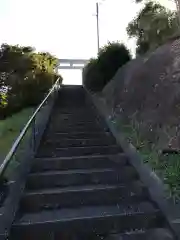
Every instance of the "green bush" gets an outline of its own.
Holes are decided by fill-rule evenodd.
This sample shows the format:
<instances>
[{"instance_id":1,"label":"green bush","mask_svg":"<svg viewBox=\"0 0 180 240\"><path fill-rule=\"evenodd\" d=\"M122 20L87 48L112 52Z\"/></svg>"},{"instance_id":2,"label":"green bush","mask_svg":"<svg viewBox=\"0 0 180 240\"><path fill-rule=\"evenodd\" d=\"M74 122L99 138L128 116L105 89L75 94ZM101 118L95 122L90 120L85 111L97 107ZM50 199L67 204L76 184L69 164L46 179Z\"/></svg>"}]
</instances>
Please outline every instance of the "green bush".
<instances>
[{"instance_id":1,"label":"green bush","mask_svg":"<svg viewBox=\"0 0 180 240\"><path fill-rule=\"evenodd\" d=\"M24 108L33 106L38 105L55 81L60 76L55 72L58 59L48 53L35 53L33 48L29 47L12 46L5 44L3 44L0 49L0 56L1 54L0 63L0 118L4 118L14 113L19 111Z\"/></svg>"},{"instance_id":2,"label":"green bush","mask_svg":"<svg viewBox=\"0 0 180 240\"><path fill-rule=\"evenodd\" d=\"M120 67L127 63L131 58L130 54L126 47L122 44L118 43L109 43L109 44L103 47L100 51L97 58L95 59L90 59L89 63L86 65L83 71L83 83L85 87L89 90L94 92L98 92L102 90L105 86L112 78Z\"/></svg>"},{"instance_id":3,"label":"green bush","mask_svg":"<svg viewBox=\"0 0 180 240\"><path fill-rule=\"evenodd\" d=\"M100 60L96 59L90 59L89 63L86 66L83 70L83 82L86 88L91 91L96 92L101 90L102 89L101 76L100 68L98 62Z\"/></svg>"}]
</instances>

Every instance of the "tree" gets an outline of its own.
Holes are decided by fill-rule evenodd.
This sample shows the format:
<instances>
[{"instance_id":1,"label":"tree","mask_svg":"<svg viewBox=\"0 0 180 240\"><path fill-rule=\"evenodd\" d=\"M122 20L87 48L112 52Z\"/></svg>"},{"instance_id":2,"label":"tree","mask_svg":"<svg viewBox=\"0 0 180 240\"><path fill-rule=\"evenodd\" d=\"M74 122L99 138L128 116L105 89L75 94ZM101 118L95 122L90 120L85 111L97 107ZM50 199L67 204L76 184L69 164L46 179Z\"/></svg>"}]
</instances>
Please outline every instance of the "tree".
<instances>
[{"instance_id":1,"label":"tree","mask_svg":"<svg viewBox=\"0 0 180 240\"><path fill-rule=\"evenodd\" d=\"M112 78L120 67L121 67L129 61L131 60L131 56L128 49L122 44L118 43L109 43L106 45L99 51L98 56L96 59L90 59L89 63L87 64L83 70L83 83L85 87L89 90L93 92L97 92L102 91L102 90L105 86Z\"/></svg>"},{"instance_id":2,"label":"tree","mask_svg":"<svg viewBox=\"0 0 180 240\"><path fill-rule=\"evenodd\" d=\"M131 22L129 24L127 28L127 32L130 38L131 37L135 37L137 40L137 48L136 50L137 54L142 54L155 49L159 46L165 43L169 37L173 35L177 32L178 28L177 13L166 9L166 8L159 4L157 3L149 2L144 5L146 6L140 11L140 12L136 18Z\"/></svg>"},{"instance_id":3,"label":"tree","mask_svg":"<svg viewBox=\"0 0 180 240\"><path fill-rule=\"evenodd\" d=\"M147 2L150 0L134 0L137 2L135 3ZM175 2L176 6L180 3L180 0L171 0ZM158 2L160 5L162 1L158 0L154 0L154 2Z\"/></svg>"},{"instance_id":4,"label":"tree","mask_svg":"<svg viewBox=\"0 0 180 240\"><path fill-rule=\"evenodd\" d=\"M176 6L177 13L178 17L178 23L180 26L180 0L173 0L172 1L170 0L168 1L173 2L174 1L174 2ZM138 3L147 2L150 0L135 0L137 4ZM160 4L164 1L160 0L162 1L158 0L154 0L154 2L158 2Z\"/></svg>"},{"instance_id":5,"label":"tree","mask_svg":"<svg viewBox=\"0 0 180 240\"><path fill-rule=\"evenodd\" d=\"M22 108L38 104L52 85L58 76L55 71L58 59L46 52L36 53L32 47L26 46L20 47L22 46L14 45L3 44L0 48L0 116L1 118L13 113L13 112L21 110Z\"/></svg>"}]
</instances>

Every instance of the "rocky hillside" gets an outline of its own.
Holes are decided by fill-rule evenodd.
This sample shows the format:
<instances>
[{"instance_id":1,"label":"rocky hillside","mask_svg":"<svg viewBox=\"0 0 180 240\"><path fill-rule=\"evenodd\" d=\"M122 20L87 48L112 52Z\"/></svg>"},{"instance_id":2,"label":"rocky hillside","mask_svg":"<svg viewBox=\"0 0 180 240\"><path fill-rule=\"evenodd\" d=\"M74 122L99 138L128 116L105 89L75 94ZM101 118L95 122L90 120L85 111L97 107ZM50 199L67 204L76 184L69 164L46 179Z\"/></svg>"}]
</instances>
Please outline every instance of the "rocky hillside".
<instances>
[{"instance_id":1,"label":"rocky hillside","mask_svg":"<svg viewBox=\"0 0 180 240\"><path fill-rule=\"evenodd\" d=\"M112 114L117 116L125 123L129 123L136 128L142 138L145 139L152 144L158 149L171 148L180 148L180 38L173 40L171 40L166 44L160 47L154 52L143 58L138 58L130 62L119 70L111 81L104 89L101 95Z\"/></svg>"}]
</instances>

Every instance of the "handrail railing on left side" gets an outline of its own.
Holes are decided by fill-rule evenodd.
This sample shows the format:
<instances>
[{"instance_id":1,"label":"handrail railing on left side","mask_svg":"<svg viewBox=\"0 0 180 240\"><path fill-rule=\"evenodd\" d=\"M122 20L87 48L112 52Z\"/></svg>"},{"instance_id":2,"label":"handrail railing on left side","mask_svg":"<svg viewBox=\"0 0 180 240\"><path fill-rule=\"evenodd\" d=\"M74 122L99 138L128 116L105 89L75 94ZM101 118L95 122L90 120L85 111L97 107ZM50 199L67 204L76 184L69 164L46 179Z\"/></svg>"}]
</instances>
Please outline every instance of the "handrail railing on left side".
<instances>
[{"instance_id":1,"label":"handrail railing on left side","mask_svg":"<svg viewBox=\"0 0 180 240\"><path fill-rule=\"evenodd\" d=\"M34 123L38 114L52 95L58 91L60 87L60 84L61 82L59 77L47 95L41 103L37 108L23 129L13 144L10 150L6 156L4 160L0 166L0 178L3 176L13 156L17 150L25 135L30 127L30 125ZM36 140L36 131L35 126L34 125L32 133L33 134L32 139ZM51 106L54 102L55 98L53 98L53 101L51 102ZM34 149L35 151L35 141L33 144Z\"/></svg>"}]
</instances>

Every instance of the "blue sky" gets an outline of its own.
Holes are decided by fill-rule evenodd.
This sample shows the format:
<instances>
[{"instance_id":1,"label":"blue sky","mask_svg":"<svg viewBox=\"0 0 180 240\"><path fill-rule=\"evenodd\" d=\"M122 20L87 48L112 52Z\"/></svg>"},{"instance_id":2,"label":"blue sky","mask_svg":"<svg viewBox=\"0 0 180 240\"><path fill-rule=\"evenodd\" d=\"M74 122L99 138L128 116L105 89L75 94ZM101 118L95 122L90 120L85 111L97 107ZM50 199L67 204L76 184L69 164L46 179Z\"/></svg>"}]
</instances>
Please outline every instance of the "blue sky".
<instances>
[{"instance_id":1,"label":"blue sky","mask_svg":"<svg viewBox=\"0 0 180 240\"><path fill-rule=\"evenodd\" d=\"M95 0L13 0L0 0L0 27L1 31L0 38L0 43L4 43L26 45L34 46L39 51L48 51L60 58L84 58L86 59L97 55L96 25L95 10ZM134 40L129 41L126 32L126 27L128 23L137 13L142 6L133 3L133 0L105 0L100 5L100 42L101 46L105 44L109 41L123 41L133 52L134 46ZM81 76L80 71L70 70L63 70L62 74L67 82L74 83L79 83ZM167 0L162 0L161 2L167 2Z\"/></svg>"}]
</instances>

